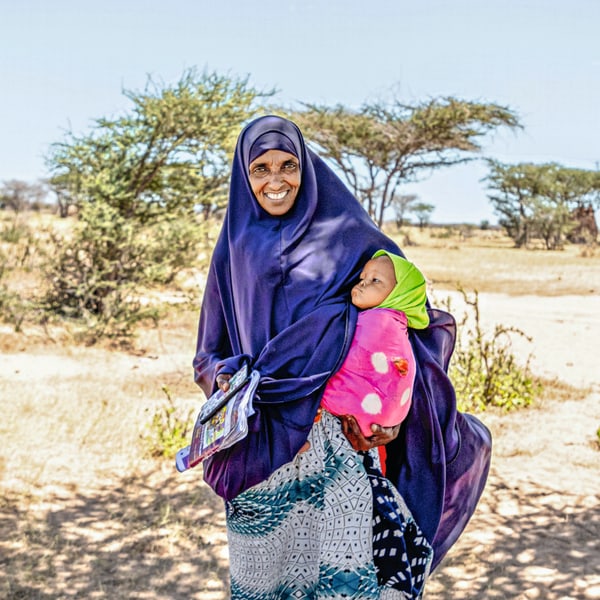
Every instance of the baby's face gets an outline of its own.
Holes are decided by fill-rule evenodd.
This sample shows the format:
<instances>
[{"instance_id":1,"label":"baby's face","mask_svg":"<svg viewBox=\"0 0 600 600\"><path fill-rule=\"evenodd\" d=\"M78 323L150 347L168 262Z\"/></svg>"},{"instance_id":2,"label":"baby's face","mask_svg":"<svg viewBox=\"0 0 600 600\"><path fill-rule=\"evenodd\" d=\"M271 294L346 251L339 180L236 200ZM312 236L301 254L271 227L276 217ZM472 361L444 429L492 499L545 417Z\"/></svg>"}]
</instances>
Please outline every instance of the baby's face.
<instances>
[{"instance_id":1,"label":"baby's face","mask_svg":"<svg viewBox=\"0 0 600 600\"><path fill-rule=\"evenodd\" d=\"M380 256L376 258L369 260L365 265L361 273L359 282L352 289L351 293L352 303L357 307L361 309L365 309L374 307L380 304L389 295L396 285L396 281L394 267L390 258L386 256Z\"/></svg>"}]
</instances>

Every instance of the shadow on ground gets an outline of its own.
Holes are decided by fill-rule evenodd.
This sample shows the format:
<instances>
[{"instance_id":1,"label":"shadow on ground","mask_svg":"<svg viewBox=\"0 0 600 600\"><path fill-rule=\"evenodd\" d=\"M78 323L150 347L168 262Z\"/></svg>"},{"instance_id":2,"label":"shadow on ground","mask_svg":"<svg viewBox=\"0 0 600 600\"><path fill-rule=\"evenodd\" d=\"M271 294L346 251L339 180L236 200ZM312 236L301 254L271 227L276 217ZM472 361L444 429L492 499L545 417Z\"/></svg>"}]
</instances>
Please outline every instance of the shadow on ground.
<instances>
[{"instance_id":1,"label":"shadow on ground","mask_svg":"<svg viewBox=\"0 0 600 600\"><path fill-rule=\"evenodd\" d=\"M151 471L90 491L62 488L49 493L48 488L26 495L3 491L0 506L0 595L6 599L41 600L64 598L128 598L225 600L227 596L227 560L222 503L206 486L197 481L183 485L169 474ZM531 481L509 483L492 473L478 510L463 535L428 583L426 600L500 599L526 599L555 600L600 598L600 578L597 570L600 558L600 497L568 495Z\"/></svg>"},{"instance_id":2,"label":"shadow on ground","mask_svg":"<svg viewBox=\"0 0 600 600\"><path fill-rule=\"evenodd\" d=\"M112 485L87 492L65 489L50 493L45 490L26 496L3 490L0 499L0 596L9 599L108 598L118 600L127 598L178 599L200 598L208 600L225 598L228 575L222 504L206 486L198 483L185 489L175 484L172 477L157 477L155 472L125 479Z\"/></svg>"},{"instance_id":3,"label":"shadow on ground","mask_svg":"<svg viewBox=\"0 0 600 600\"><path fill-rule=\"evenodd\" d=\"M600 599L600 497L568 495L533 482L523 481L513 484L503 481L492 473L482 501L466 531L432 577L427 588L426 600L498 599L537 599L541 600Z\"/></svg>"}]
</instances>

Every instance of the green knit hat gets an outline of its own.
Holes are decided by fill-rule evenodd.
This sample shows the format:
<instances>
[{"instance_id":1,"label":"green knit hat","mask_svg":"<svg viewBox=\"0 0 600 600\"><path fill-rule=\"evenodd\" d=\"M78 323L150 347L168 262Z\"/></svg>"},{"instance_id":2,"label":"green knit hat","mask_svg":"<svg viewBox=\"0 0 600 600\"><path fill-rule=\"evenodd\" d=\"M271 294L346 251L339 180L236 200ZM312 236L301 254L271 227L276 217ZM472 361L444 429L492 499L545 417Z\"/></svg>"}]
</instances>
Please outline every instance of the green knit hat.
<instances>
[{"instance_id":1,"label":"green knit hat","mask_svg":"<svg viewBox=\"0 0 600 600\"><path fill-rule=\"evenodd\" d=\"M429 316L426 309L426 284L424 276L414 264L399 256L384 250L378 250L371 258L376 258L384 255L390 258L394 267L396 284L394 288L381 304L376 308L389 308L403 311L407 315L408 326L415 329L425 329L429 324Z\"/></svg>"}]
</instances>

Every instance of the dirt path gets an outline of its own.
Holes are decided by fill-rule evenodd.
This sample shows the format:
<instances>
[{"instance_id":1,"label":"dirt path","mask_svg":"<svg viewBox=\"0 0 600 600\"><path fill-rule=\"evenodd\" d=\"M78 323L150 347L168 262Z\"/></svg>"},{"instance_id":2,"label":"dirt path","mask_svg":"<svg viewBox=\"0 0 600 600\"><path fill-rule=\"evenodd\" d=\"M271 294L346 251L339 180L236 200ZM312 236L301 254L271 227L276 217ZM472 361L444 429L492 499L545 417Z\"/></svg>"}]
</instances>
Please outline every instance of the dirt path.
<instances>
[{"instance_id":1,"label":"dirt path","mask_svg":"<svg viewBox=\"0 0 600 600\"><path fill-rule=\"evenodd\" d=\"M515 347L522 352L534 352L533 368L535 372L579 386L589 386L591 390L585 399L545 403L538 409L500 416L485 414L481 417L493 432L495 444L490 478L478 509L463 535L429 583L426 600L459 600L469 598L563 600L600 599L600 454L596 432L600 426L600 297L560 297L552 298L518 297L484 294L479 297L484 323L511 323L532 337L533 343L518 342Z\"/></svg>"},{"instance_id":2,"label":"dirt path","mask_svg":"<svg viewBox=\"0 0 600 600\"><path fill-rule=\"evenodd\" d=\"M139 460L135 448L149 410L161 401L163 383L173 387L179 400L195 402L197 391L188 391L190 354L187 331L168 348L156 349L155 355L130 356L86 348L17 348L0 356L0 396L3 414L0 460L0 598L19 600L78 598L176 600L227 600L227 551L221 502L199 479L199 473L176 474L171 463ZM600 599L600 453L595 432L600 426L600 298L595 296L544 298L480 294L480 306L484 324L506 323L520 328L533 338L533 344L517 341L515 349L524 356L534 352L534 371L591 390L583 400L545 402L541 407L500 416L485 413L481 418L492 430L495 443L491 476L478 509L463 535L427 585L426 600L506 599L569 600Z\"/></svg>"}]
</instances>

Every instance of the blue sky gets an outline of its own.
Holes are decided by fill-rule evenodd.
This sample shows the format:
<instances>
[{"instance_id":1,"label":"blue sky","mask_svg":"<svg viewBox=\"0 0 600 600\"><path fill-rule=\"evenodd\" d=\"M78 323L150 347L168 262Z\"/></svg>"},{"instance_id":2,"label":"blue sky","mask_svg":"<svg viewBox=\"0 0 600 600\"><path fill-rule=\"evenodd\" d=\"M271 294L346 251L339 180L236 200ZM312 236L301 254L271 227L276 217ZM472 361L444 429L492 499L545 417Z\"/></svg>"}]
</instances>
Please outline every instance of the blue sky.
<instances>
[{"instance_id":1,"label":"blue sky","mask_svg":"<svg viewBox=\"0 0 600 600\"><path fill-rule=\"evenodd\" d=\"M408 103L446 95L507 105L520 115L524 130L517 132L499 131L485 143L484 153L505 162L557 162L572 167L597 169L600 159L600 44L597 31L600 20L600 0L171 0L105 0L93 3L80 0L0 0L0 182L12 179L33 181L46 175L44 157L51 143L62 140L66 128L82 134L90 129L94 118L118 114L130 107L121 90L143 88L148 75L171 84L187 69L194 67L237 77L247 77L254 87L280 89L277 99L286 104L303 101L356 107L368 100L396 97ZM405 188L436 207L433 221L479 223L482 219L496 220L480 179L487 173L482 162L441 170L426 180Z\"/></svg>"}]
</instances>

